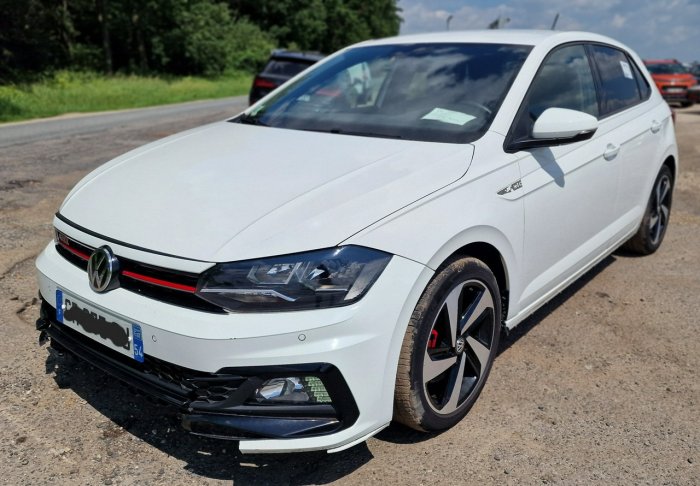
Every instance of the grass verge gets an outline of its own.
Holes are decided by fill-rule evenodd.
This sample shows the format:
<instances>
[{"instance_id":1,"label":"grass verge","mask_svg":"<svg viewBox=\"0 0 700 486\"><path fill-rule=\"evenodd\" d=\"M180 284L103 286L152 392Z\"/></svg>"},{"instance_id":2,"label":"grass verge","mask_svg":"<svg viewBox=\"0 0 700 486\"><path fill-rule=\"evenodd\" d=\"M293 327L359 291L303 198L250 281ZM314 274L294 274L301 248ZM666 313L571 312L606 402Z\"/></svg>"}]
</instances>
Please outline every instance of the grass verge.
<instances>
[{"instance_id":1,"label":"grass verge","mask_svg":"<svg viewBox=\"0 0 700 486\"><path fill-rule=\"evenodd\" d=\"M92 73L61 71L43 81L25 85L0 86L0 122L17 121L77 112L92 112L152 106L156 105L240 95L247 93L250 87L251 75L244 73L238 73L214 79L194 77L168 78L120 75L108 76Z\"/></svg>"}]
</instances>

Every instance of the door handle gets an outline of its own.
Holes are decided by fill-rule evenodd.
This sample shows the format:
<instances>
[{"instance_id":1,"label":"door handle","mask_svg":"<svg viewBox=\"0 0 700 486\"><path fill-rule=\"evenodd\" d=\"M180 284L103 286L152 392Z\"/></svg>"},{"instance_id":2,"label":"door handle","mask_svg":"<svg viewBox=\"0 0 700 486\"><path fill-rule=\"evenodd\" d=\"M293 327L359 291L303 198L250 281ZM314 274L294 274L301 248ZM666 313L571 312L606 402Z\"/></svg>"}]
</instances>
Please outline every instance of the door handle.
<instances>
[{"instance_id":1,"label":"door handle","mask_svg":"<svg viewBox=\"0 0 700 486\"><path fill-rule=\"evenodd\" d=\"M657 133L661 128L661 123L655 120L653 120L651 124L651 132L653 133Z\"/></svg>"},{"instance_id":2,"label":"door handle","mask_svg":"<svg viewBox=\"0 0 700 486\"><path fill-rule=\"evenodd\" d=\"M605 151L603 155L606 160L611 160L616 157L620 150L620 146L609 143L607 146Z\"/></svg>"}]
</instances>

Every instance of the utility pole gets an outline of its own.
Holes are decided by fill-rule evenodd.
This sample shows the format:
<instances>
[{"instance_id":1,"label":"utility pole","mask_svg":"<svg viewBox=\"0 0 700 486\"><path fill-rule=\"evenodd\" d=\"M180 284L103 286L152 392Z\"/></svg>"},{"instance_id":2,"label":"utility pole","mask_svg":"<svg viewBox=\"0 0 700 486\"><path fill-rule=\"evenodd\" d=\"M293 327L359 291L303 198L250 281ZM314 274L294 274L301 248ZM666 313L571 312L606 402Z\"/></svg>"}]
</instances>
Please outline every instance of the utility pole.
<instances>
[{"instance_id":1,"label":"utility pole","mask_svg":"<svg viewBox=\"0 0 700 486\"><path fill-rule=\"evenodd\" d=\"M453 15L451 14L447 17L446 22L446 30L449 31L450 29L450 23L453 18Z\"/></svg>"}]
</instances>

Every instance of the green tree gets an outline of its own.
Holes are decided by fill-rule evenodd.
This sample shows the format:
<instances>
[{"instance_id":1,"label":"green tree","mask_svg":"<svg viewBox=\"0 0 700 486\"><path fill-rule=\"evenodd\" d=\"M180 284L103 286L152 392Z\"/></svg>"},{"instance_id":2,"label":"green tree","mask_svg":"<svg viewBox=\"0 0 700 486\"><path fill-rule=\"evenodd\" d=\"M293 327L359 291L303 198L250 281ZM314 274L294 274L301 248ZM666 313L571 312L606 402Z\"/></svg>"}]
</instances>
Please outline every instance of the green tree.
<instances>
[{"instance_id":1,"label":"green tree","mask_svg":"<svg viewBox=\"0 0 700 486\"><path fill-rule=\"evenodd\" d=\"M222 2L214 4L204 1L192 5L180 14L178 21L185 58L189 61L194 72L201 72L207 75L215 75L223 73L227 69L253 69L274 46L272 40L257 27L244 19L232 20L228 6Z\"/></svg>"},{"instance_id":2,"label":"green tree","mask_svg":"<svg viewBox=\"0 0 700 486\"><path fill-rule=\"evenodd\" d=\"M395 0L219 0L0 0L0 83L27 79L58 68L66 68L121 72L192 74L217 75L230 69L256 70L274 47L292 47L303 50L330 53L350 44L369 38L397 35L401 21Z\"/></svg>"},{"instance_id":3,"label":"green tree","mask_svg":"<svg viewBox=\"0 0 700 486\"><path fill-rule=\"evenodd\" d=\"M363 0L229 0L230 8L240 16L247 17L275 38L281 47L293 45L303 50L315 50L331 53L350 44L371 38L385 37L398 34L401 21L400 9L396 4L396 0L374 0L370 2Z\"/></svg>"},{"instance_id":4,"label":"green tree","mask_svg":"<svg viewBox=\"0 0 700 486\"><path fill-rule=\"evenodd\" d=\"M49 8L48 1L38 0L2 0L2 11L0 15L0 82L14 81L40 72L44 70L67 62L66 50L61 35L61 23L57 17L61 14L54 8Z\"/></svg>"}]
</instances>

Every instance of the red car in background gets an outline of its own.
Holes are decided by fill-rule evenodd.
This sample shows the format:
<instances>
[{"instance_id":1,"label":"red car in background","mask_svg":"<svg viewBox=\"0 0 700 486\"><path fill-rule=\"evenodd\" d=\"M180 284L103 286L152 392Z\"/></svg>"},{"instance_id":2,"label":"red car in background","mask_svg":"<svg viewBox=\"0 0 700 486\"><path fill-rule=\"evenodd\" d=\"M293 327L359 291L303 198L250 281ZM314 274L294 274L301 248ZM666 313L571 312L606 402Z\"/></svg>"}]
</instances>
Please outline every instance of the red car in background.
<instances>
[{"instance_id":1,"label":"red car in background","mask_svg":"<svg viewBox=\"0 0 700 486\"><path fill-rule=\"evenodd\" d=\"M693 98L689 96L689 88L697 84L696 78L677 60L669 59L663 60L645 60L644 62L663 97L668 103L677 102L683 107L691 106L694 102Z\"/></svg>"}]
</instances>

